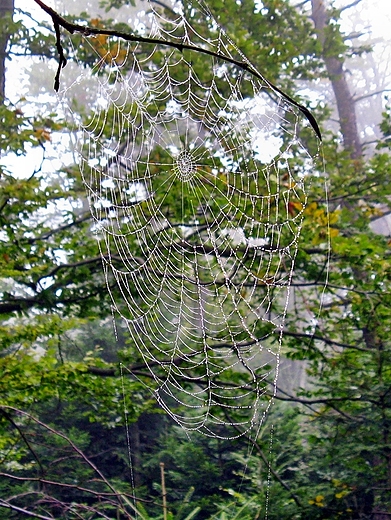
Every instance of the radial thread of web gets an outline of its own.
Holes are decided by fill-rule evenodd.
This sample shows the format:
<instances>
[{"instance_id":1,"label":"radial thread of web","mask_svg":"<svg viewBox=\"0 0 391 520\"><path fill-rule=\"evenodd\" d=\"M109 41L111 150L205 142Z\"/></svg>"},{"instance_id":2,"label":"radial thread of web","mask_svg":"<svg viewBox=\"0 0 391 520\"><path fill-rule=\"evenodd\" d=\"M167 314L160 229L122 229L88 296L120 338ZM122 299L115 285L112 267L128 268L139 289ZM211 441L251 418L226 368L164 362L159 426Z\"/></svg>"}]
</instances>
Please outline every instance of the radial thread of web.
<instances>
[{"instance_id":1,"label":"radial thread of web","mask_svg":"<svg viewBox=\"0 0 391 520\"><path fill-rule=\"evenodd\" d=\"M226 60L210 55L155 44L133 43L106 37L84 37L78 45L91 55L92 70L84 70L63 92L70 102L82 91L95 98L92 113L83 121L78 120L78 146L81 172L89 197L95 233L100 246L104 270L114 308L127 324L131 339L128 366L145 366L145 376L139 376L151 389L161 406L185 429L199 431L211 436L234 437L258 424L267 407L278 372L281 335L288 304L290 286L306 200L306 188L313 159L298 139L297 128L303 121L302 113L265 82ZM192 27L183 12L157 10L150 4L150 10L139 19L141 35L182 44L195 45L237 60L240 53L207 14L200 27Z\"/></svg>"}]
</instances>

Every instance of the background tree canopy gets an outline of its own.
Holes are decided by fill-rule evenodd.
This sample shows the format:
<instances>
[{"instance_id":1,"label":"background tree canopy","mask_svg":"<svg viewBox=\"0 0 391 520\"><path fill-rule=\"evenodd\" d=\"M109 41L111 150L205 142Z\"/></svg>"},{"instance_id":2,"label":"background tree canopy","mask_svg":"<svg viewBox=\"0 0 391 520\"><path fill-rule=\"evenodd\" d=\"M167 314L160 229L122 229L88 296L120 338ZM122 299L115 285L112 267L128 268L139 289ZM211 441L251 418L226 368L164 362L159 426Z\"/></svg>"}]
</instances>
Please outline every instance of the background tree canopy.
<instances>
[{"instance_id":1,"label":"background tree canopy","mask_svg":"<svg viewBox=\"0 0 391 520\"><path fill-rule=\"evenodd\" d=\"M222 152L202 164L208 201L185 182L173 182L167 191L160 167L171 160L164 140L151 133L153 119L167 104L165 97L143 98L137 109L130 102L125 132L120 110L103 108L102 94L92 88L94 81L117 86L113 65L129 76L141 62L148 76L165 68L168 58L164 47L133 44L125 56L120 43L103 34L93 37L75 34L70 40L61 28L61 41L68 63L59 76L65 92L72 92L73 124L52 88L59 57L53 23L35 4L19 6L10 0L2 3L0 14L0 148L0 296L0 431L0 507L3 518L47 518L306 519L385 519L391 516L391 472L390 247L388 227L391 120L386 97L372 95L384 88L366 36L360 32L360 0L339 8L319 0L298 3L282 0L207 1L212 15L256 70L316 116L324 139L310 184L302 191L292 183L306 170L309 154L318 154L318 140L310 125L269 90L276 116L267 116L280 147L295 137L285 172L262 170L266 158L255 157L243 130L235 152L232 144L243 105L226 102L240 83L244 102L254 94L255 84L235 63L212 65L204 55L183 49L174 72L177 99L187 99L186 65L190 64L197 80L191 85L198 100L213 86L222 96L213 100L216 111L222 105L219 121L198 130L199 154L216 146L212 136L223 132L231 164ZM229 391L229 399L243 398L243 388L248 389L247 406L256 399L259 410L268 409L268 417L256 436L244 427L244 409L233 407L229 414L223 400L212 407L216 424L233 424L236 439L185 433L163 410L162 405L193 425L188 400L203 388L204 366L198 361L210 330L199 326L199 308L186 327L205 334L189 333L181 351L190 361L186 367L172 359L179 398L170 389L158 405L155 396L167 375L165 360L174 336L173 329L163 330L155 315L135 333L126 326L148 302L137 277L122 278L125 242L130 271L136 272L136 259L147 266L143 277L150 282L150 296L158 292L168 323L183 301L174 298L176 284L191 297L191 276L171 284L172 291L157 292L164 266L158 258L171 259L170 275L181 273L184 250L189 263L202 250L204 261L198 280L209 316L215 315L213 343L248 364L245 348L258 339L279 356L277 367L265 368L261 386L250 370L238 370L228 357L214 358L213 384ZM168 29L178 13L170 2L134 3L107 0L95 5L70 2L64 17L72 23L129 33L129 23L141 37L151 8L165 18ZM268 237L269 254L260 247L268 268L261 273L261 259L240 244L235 246L236 276L242 276L240 300L223 300L221 288L209 293L207 276L233 261L227 252L238 237L221 233L225 229L245 230L248 240L259 240L275 215L279 243ZM131 169L117 158L129 154L136 179L151 179L123 201L121 184L96 182L94 161L116 139L119 150L106 160L120 172ZM180 6L196 32L188 37L200 45L219 29L198 4ZM260 186L270 195L284 186L290 197L254 215L257 226L246 220L253 207L234 209L254 197ZM259 305L269 303L272 310L258 321L242 311L248 289ZM224 316L232 316L229 339L217 327L216 300ZM82 140L80 128L92 128L79 155L71 151L73 139ZM177 158L176 169L193 176L192 157ZM340 22L347 11L352 21L352 34L342 33ZM227 185L249 195L231 199L227 210ZM136 220L145 233L145 242L128 231ZM256 185L250 182L252 170L268 172ZM289 277L290 295L285 321L275 318L283 314ZM234 59L243 59L229 40L223 40ZM138 139L141 128L154 144L148 148ZM160 220L151 211L148 194L153 192ZM15 86L13 62L25 69ZM173 244L182 246L182 255L171 254ZM159 227L164 218L170 225L170 234ZM272 247L291 256L273 256ZM221 234L217 239L209 233L215 227ZM260 364L273 365L272 354ZM171 31L170 38L180 38L184 35ZM183 239L184 228L194 231Z\"/></svg>"}]
</instances>

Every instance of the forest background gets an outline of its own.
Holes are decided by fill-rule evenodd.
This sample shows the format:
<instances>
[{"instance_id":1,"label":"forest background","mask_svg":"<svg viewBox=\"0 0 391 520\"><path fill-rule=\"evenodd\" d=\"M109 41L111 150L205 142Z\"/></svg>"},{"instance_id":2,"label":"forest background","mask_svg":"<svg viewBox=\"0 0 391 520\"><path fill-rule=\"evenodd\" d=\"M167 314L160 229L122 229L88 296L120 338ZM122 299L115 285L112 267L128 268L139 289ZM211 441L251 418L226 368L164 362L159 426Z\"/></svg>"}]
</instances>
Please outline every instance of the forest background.
<instances>
[{"instance_id":1,"label":"forest background","mask_svg":"<svg viewBox=\"0 0 391 520\"><path fill-rule=\"evenodd\" d=\"M346 2L342 7L316 0L301 2L270 0L259 3L210 0L207 5L243 53L271 81L311 109L322 127L324 171L312 180L296 262L293 294L284 330L278 388L267 421L255 440L245 435L234 441L187 434L160 411L147 389L148 378L124 327L119 322L114 331L110 302L79 167L58 161L66 155L63 146L69 128L57 108L52 86L58 58L50 20L36 17L37 10L5 0L1 5L0 58L1 175L0 182L1 373L0 506L2 518L75 518L322 519L363 519L384 520L391 517L391 449L390 240L388 227L391 118L387 103L387 68L378 50L374 55L365 22L360 17L362 1ZM134 15L135 6L106 1L99 12L101 24L116 28L121 8ZM6 66L9 58L24 65L20 95L9 92ZM79 15L80 2L67 5L72 20L92 23L99 16L89 3ZM304 135L307 145L315 154L318 147L316 136ZM351 33L341 31L340 18L348 14ZM121 377L120 363L138 378ZM200 26L206 23L196 11L194 15ZM162 488L161 462L165 469L165 484ZM132 452L132 465L129 469L128 445ZM166 490L167 508L161 505ZM80 106L80 118L87 108Z\"/></svg>"}]
</instances>

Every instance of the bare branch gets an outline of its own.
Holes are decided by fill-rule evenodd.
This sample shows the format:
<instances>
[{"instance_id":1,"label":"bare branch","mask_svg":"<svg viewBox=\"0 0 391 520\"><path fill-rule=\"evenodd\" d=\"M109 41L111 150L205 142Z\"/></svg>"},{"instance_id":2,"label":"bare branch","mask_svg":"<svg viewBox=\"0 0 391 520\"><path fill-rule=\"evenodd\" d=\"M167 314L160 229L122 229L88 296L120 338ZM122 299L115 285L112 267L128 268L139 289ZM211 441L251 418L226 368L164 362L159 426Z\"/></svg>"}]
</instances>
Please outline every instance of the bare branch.
<instances>
[{"instance_id":1,"label":"bare branch","mask_svg":"<svg viewBox=\"0 0 391 520\"><path fill-rule=\"evenodd\" d=\"M293 6L296 9L298 9L302 7L311 1L309 0L303 0L303 1Z\"/></svg>"},{"instance_id":2,"label":"bare branch","mask_svg":"<svg viewBox=\"0 0 391 520\"><path fill-rule=\"evenodd\" d=\"M93 462L89 460L86 456L75 444L71 439L64 434L58 431L46 424L41 421L27 412L24 411L11 406L1 405L0 409L4 411L12 411L28 418L51 433L61 438L67 442L71 447L74 452L78 454L83 461L98 475L101 480L114 495L118 496L119 501L122 502L117 492L113 487L110 482L106 479L102 473Z\"/></svg>"},{"instance_id":3,"label":"bare branch","mask_svg":"<svg viewBox=\"0 0 391 520\"><path fill-rule=\"evenodd\" d=\"M373 399L368 399L361 397L363 396L357 397L348 396L339 398L335 397L314 399L305 399L298 397L292 396L284 397L280 395L273 395L276 399L289 402L296 402L301 404L308 405L312 406L317 404L321 404L335 408L335 403L342 403L349 402L347 403L356 402L364 402L371 403L379 407L380 402Z\"/></svg>"},{"instance_id":4,"label":"bare branch","mask_svg":"<svg viewBox=\"0 0 391 520\"><path fill-rule=\"evenodd\" d=\"M373 92L357 97L354 98L354 102L357 102L370 97L381 94L384 92L390 92L391 90L391 89L381 89L381 90Z\"/></svg>"},{"instance_id":5,"label":"bare branch","mask_svg":"<svg viewBox=\"0 0 391 520\"><path fill-rule=\"evenodd\" d=\"M58 233L65 230L69 229L82 223L90 219L91 217L90 211L83 216L69 223L51 230L36 237L30 238L27 241L28 245L34 243L40 240L45 240Z\"/></svg>"},{"instance_id":6,"label":"bare branch","mask_svg":"<svg viewBox=\"0 0 391 520\"><path fill-rule=\"evenodd\" d=\"M16 512L21 513L26 516L28 516L42 520L53 520L53 517L49 517L38 514L19 507L8 502L7 502L0 498L0 507L6 508Z\"/></svg>"},{"instance_id":7,"label":"bare branch","mask_svg":"<svg viewBox=\"0 0 391 520\"><path fill-rule=\"evenodd\" d=\"M286 336L301 338L305 338L311 341L316 340L320 341L328 345L332 345L337 346L342 348L358 350L364 352L373 352L373 350L355 345L348 344L339 342L325 337L313 334L297 333L290 331L284 330L283 334Z\"/></svg>"},{"instance_id":8,"label":"bare branch","mask_svg":"<svg viewBox=\"0 0 391 520\"><path fill-rule=\"evenodd\" d=\"M338 12L342 12L361 3L362 0L355 0L349 4L338 9L340 11Z\"/></svg>"},{"instance_id":9,"label":"bare branch","mask_svg":"<svg viewBox=\"0 0 391 520\"><path fill-rule=\"evenodd\" d=\"M39 278L38 283L44 279L53 277L58 271L65 270L74 269L82 266L89 265L100 264L102 260L101 256L95 257L73 263L63 264L58 265L50 271L43 275Z\"/></svg>"},{"instance_id":10,"label":"bare branch","mask_svg":"<svg viewBox=\"0 0 391 520\"><path fill-rule=\"evenodd\" d=\"M371 222L374 222L380 219L382 219L387 216L391 214L391 209L385 211L380 215L372 216L370 219Z\"/></svg>"},{"instance_id":11,"label":"bare branch","mask_svg":"<svg viewBox=\"0 0 391 520\"><path fill-rule=\"evenodd\" d=\"M15 422L12 418L9 413L8 413L3 409L2 408L1 412L4 416L12 425L18 432L21 437L26 445L28 449L37 463L43 475L44 471L40 460L28 440L19 426Z\"/></svg>"},{"instance_id":12,"label":"bare branch","mask_svg":"<svg viewBox=\"0 0 391 520\"><path fill-rule=\"evenodd\" d=\"M66 61L60 39L59 27L62 27L72 34L76 32L86 36L93 35L101 35L114 36L122 39L126 41L157 45L174 48L181 52L186 50L211 56L236 66L252 75L263 82L270 88L282 96L287 101L298 109L306 118L312 127L319 139L322 140L320 129L316 120L308 108L296 101L278 87L268 80L247 61L241 61L209 49L188 44L162 40L158 38L151 38L119 31L79 25L69 22L40 0L34 0L52 19L56 34L56 46L59 56L59 63L54 85L55 90L58 91L60 75L62 68L66 65Z\"/></svg>"},{"instance_id":13,"label":"bare branch","mask_svg":"<svg viewBox=\"0 0 391 520\"><path fill-rule=\"evenodd\" d=\"M46 479L38 477L23 477L5 473L0 471L0 476L12 480L20 482L36 482L53 486L70 489L76 489L76 490L91 494L97 497L101 497L108 498L113 497L117 498L121 495L116 491L108 492L98 491L80 486L75 484L70 484L63 482L59 482ZM135 496L124 493L120 494L131 499L135 498ZM144 500L144 502L152 502L148 501Z\"/></svg>"}]
</instances>

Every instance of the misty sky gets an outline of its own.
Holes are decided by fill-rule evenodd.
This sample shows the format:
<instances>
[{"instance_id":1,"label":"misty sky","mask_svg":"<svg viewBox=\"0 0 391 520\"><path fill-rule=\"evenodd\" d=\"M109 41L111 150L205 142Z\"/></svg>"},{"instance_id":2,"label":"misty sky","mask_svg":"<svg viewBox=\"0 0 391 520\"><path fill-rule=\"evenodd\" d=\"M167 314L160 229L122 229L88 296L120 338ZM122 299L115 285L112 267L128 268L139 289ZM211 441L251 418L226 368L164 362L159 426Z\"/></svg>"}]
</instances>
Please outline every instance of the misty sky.
<instances>
[{"instance_id":1,"label":"misty sky","mask_svg":"<svg viewBox=\"0 0 391 520\"><path fill-rule=\"evenodd\" d=\"M359 10L362 14L363 25L361 30L366 32L369 30L368 38L377 40L378 38L390 42L391 38L391 0L363 0L360 4L345 11L343 17L343 27L347 32L351 28L350 17L354 10ZM350 4L354 0L335 0L335 6L340 7Z\"/></svg>"}]
</instances>

